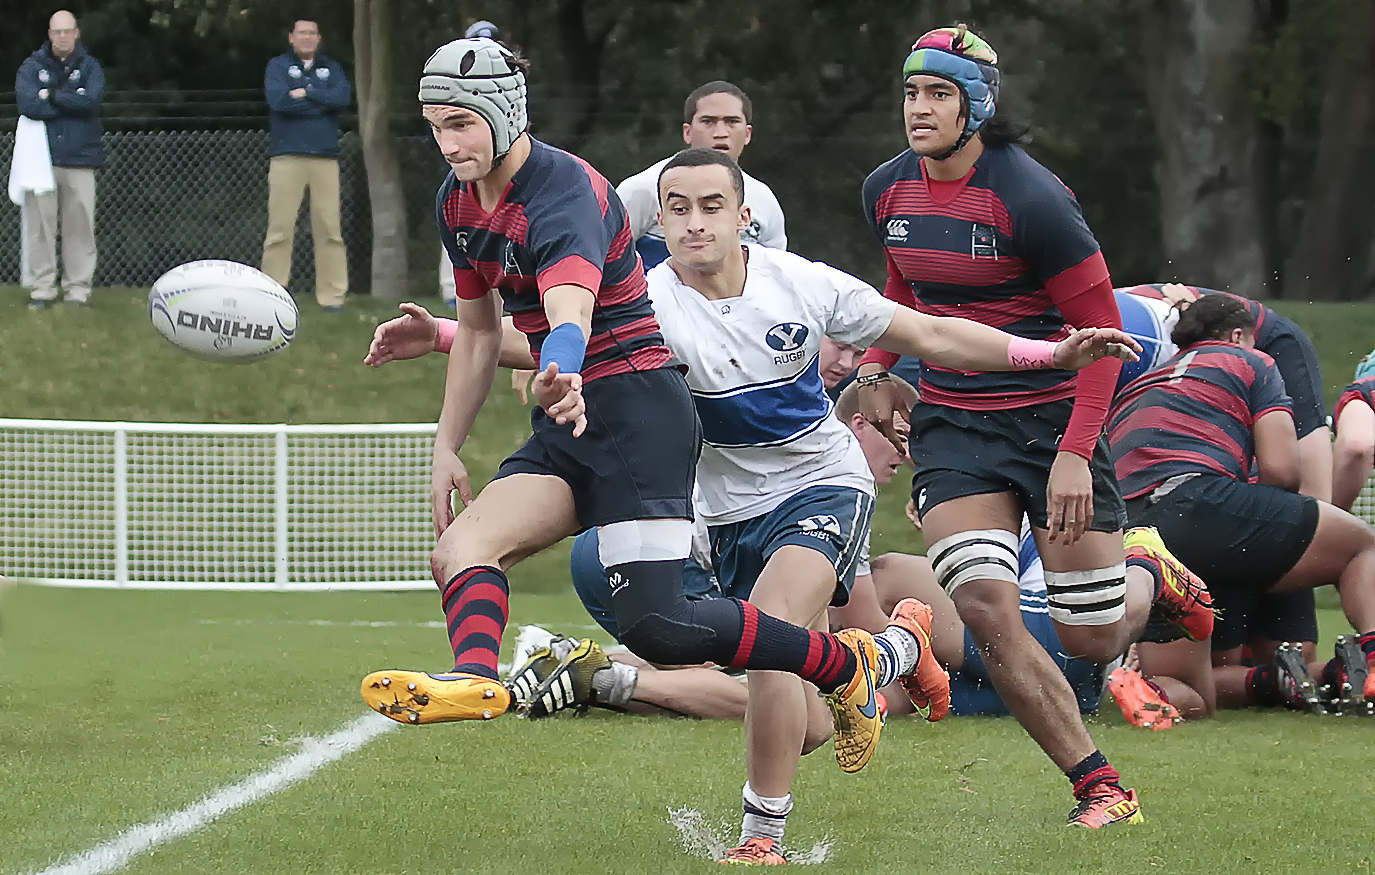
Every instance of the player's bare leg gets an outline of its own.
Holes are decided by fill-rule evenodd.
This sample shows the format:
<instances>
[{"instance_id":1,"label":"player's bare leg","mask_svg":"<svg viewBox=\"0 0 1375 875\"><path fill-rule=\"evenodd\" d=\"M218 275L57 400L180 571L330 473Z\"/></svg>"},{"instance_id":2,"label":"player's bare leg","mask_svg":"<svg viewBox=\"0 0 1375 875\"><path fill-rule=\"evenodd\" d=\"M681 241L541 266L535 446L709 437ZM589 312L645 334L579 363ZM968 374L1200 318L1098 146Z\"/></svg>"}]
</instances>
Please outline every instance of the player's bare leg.
<instances>
[{"instance_id":1,"label":"player's bare leg","mask_svg":"<svg viewBox=\"0 0 1375 875\"><path fill-rule=\"evenodd\" d=\"M1056 621L1055 628L1066 653L1099 664L1106 664L1123 655L1139 636L1146 623L1155 594L1154 577L1142 567L1132 565L1125 568L1126 591L1124 597L1124 612L1121 618L1110 623L1093 625L1070 625ZM1087 532L1072 544L1051 540L1049 532L1043 529L1032 530L1049 579L1055 572L1077 572L1094 569L1105 569L1123 564L1124 560L1122 532Z\"/></svg>"},{"instance_id":2,"label":"player's bare leg","mask_svg":"<svg viewBox=\"0 0 1375 875\"><path fill-rule=\"evenodd\" d=\"M452 671L439 674L410 671L380 671L366 676L360 690L370 707L399 722L414 724L470 719L491 719L504 713L511 705L510 692L497 680L496 659L506 622L509 593L504 574L514 564L574 533L578 526L571 490L563 480L547 475L516 474L491 482L443 532L430 560L441 592L454 659Z\"/></svg>"},{"instance_id":3,"label":"player's bare leg","mask_svg":"<svg viewBox=\"0 0 1375 875\"><path fill-rule=\"evenodd\" d=\"M760 838L781 842L787 815L792 808L791 787L802 754L818 747L831 735L831 718L814 687L791 673L750 671L749 675L749 697L745 720L747 783L743 791L745 807L740 843L742 847L751 839ZM812 628L825 628L825 611L838 583L834 566L821 552L791 543L773 552L753 588L750 599L759 609L788 622Z\"/></svg>"},{"instance_id":4,"label":"player's bare leg","mask_svg":"<svg viewBox=\"0 0 1375 875\"><path fill-rule=\"evenodd\" d=\"M635 688L625 709L631 713L648 714L669 714L706 719L744 720L750 693L748 686L737 678L716 669L700 667L661 669L629 653L611 654L611 661L635 666L638 671Z\"/></svg>"},{"instance_id":5,"label":"player's bare leg","mask_svg":"<svg viewBox=\"0 0 1375 875\"><path fill-rule=\"evenodd\" d=\"M1137 820L1139 813L1134 793L1121 787L1119 776L1093 742L1081 718L1076 697L1064 675L1022 621L1015 546L1023 510L1011 492L965 496L940 503L924 513L922 520L927 541L938 554L931 556L939 582L947 589L962 619L981 652L990 680L1010 712L1055 764L1066 774L1080 803L1070 817L1073 825L1096 809L1121 807L1122 819ZM958 567L998 569L998 576L969 579L977 571L960 574ZM965 562L983 559L972 566Z\"/></svg>"}]
</instances>

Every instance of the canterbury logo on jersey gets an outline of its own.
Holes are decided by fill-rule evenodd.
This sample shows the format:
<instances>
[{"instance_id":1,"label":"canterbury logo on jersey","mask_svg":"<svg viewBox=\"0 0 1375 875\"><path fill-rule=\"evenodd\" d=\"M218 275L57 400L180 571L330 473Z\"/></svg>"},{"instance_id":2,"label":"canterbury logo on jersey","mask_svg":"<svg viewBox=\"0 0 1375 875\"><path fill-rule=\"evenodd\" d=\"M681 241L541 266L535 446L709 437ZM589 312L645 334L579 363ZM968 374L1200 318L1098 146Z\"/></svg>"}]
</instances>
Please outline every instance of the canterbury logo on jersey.
<instances>
[{"instance_id":1,"label":"canterbury logo on jersey","mask_svg":"<svg viewBox=\"0 0 1375 875\"><path fill-rule=\"evenodd\" d=\"M886 232L887 240L901 241L906 240L908 236L909 219L891 219L887 221Z\"/></svg>"}]
</instances>

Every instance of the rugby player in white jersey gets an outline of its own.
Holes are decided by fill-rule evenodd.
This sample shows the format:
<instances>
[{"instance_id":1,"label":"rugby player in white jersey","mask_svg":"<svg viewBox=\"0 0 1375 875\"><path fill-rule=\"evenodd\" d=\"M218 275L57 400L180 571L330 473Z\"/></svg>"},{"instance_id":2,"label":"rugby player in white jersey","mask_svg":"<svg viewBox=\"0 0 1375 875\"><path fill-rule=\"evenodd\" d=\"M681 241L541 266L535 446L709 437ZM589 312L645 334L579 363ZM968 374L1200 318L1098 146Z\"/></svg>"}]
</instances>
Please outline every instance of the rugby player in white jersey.
<instances>
[{"instance_id":1,"label":"rugby player in white jersey","mask_svg":"<svg viewBox=\"0 0 1375 875\"><path fill-rule=\"evenodd\" d=\"M693 148L670 158L659 176L662 221L672 258L647 274L650 297L667 344L683 365L702 426L704 449L697 471L697 512L710 528L714 566L724 592L743 587L759 610L797 624L824 630L828 605L845 603L866 538L875 488L863 451L848 428L833 417L817 361L822 336L860 347L874 345L953 368L992 369L1082 367L1111 352L1133 359L1136 345L1117 329L1085 330L1062 342L1018 341L995 329L962 319L930 317L893 304L857 278L786 252L738 242L738 232L750 224L739 166L721 150ZM743 791L745 814L740 845L727 858L747 862L783 863L780 844L809 713L822 705L793 674L752 671L746 723L748 780ZM888 630L874 638L879 652L877 687L899 678L927 719L940 719L948 708L950 687L929 645L930 609L913 599L898 604ZM604 654L587 645L574 650L533 695L533 710L595 685L595 673L611 668ZM378 331L379 359L407 357L388 353L385 326Z\"/></svg>"},{"instance_id":2,"label":"rugby player in white jersey","mask_svg":"<svg viewBox=\"0 0 1375 875\"><path fill-rule=\"evenodd\" d=\"M698 87L687 97L684 108L683 139L687 146L718 149L738 162L752 135L752 104L743 90L728 82L717 80ZM617 185L617 193L626 207L635 244L647 271L669 257L664 230L659 221L659 175L669 159L665 158ZM742 171L746 204L751 210L750 223L740 231L740 240L778 249L787 249L784 215L778 200L767 185Z\"/></svg>"}]
</instances>

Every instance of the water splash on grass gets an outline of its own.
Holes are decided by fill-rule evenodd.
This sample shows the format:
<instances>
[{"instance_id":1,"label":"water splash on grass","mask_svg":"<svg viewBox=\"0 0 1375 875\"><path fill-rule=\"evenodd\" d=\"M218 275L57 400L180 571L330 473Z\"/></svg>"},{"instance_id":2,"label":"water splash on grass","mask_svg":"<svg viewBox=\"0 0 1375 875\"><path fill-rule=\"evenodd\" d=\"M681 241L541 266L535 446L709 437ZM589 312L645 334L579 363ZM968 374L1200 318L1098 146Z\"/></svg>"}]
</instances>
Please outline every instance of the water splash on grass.
<instances>
[{"instance_id":1,"label":"water splash on grass","mask_svg":"<svg viewBox=\"0 0 1375 875\"><path fill-rule=\"evenodd\" d=\"M732 824L723 822L709 823L702 812L688 807L669 809L667 822L676 828L685 851L690 855L716 861L723 859L727 850L734 846L738 833ZM825 863L830 857L835 842L828 835L805 850L783 848L790 864L797 865L811 865Z\"/></svg>"}]
</instances>

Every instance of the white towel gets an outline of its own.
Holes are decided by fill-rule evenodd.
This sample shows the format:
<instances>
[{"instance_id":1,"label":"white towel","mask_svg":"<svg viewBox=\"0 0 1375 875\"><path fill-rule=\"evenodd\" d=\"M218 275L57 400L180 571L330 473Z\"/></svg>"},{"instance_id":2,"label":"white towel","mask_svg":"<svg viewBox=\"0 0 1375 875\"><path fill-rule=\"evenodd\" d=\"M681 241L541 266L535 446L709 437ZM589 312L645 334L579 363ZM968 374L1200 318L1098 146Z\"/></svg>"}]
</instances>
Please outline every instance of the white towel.
<instances>
[{"instance_id":1,"label":"white towel","mask_svg":"<svg viewBox=\"0 0 1375 875\"><path fill-rule=\"evenodd\" d=\"M23 204L25 191L40 194L55 190L55 182L45 123L20 115L17 123L13 157L8 183L8 194L11 201L19 206Z\"/></svg>"}]
</instances>

